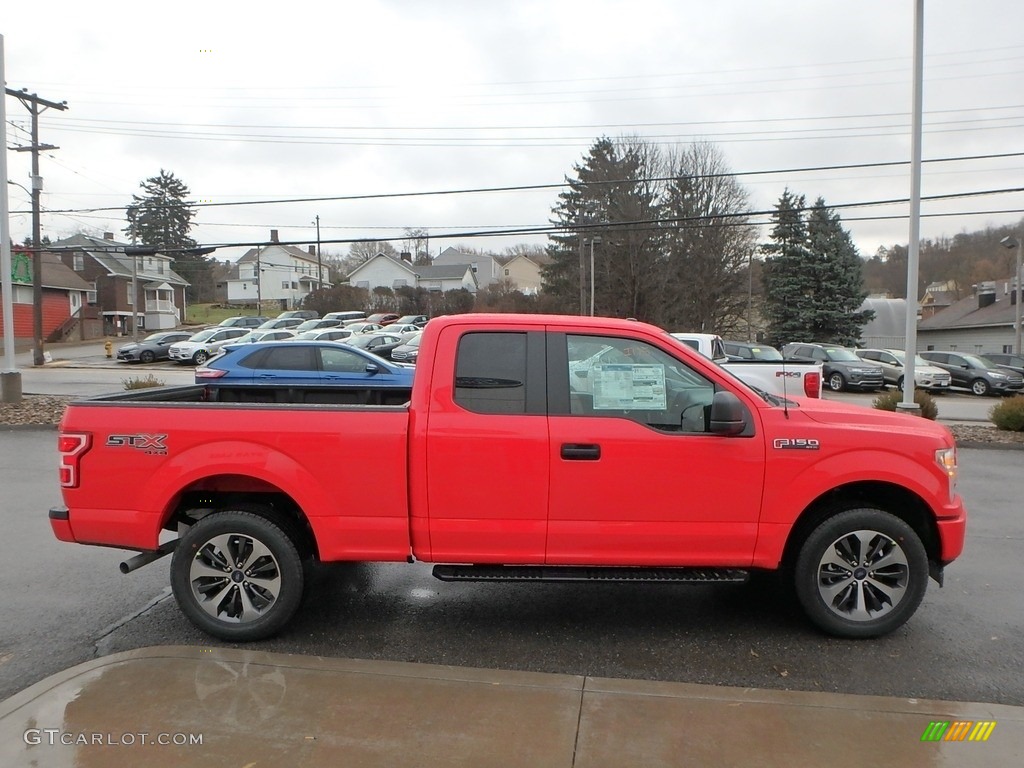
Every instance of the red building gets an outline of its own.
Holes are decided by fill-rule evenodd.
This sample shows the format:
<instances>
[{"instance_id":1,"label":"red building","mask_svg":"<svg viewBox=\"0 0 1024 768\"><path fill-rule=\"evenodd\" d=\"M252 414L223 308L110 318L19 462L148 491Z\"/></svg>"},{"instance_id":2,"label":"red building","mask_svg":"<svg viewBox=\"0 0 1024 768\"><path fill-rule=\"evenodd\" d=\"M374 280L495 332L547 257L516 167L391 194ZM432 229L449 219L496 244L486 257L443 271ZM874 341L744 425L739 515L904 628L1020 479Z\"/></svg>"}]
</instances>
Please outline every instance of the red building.
<instances>
[{"instance_id":1,"label":"red building","mask_svg":"<svg viewBox=\"0 0 1024 768\"><path fill-rule=\"evenodd\" d=\"M102 331L99 327L92 329L96 335L89 334L90 328L83 320L83 311L88 305L90 297L90 285L62 262L56 254L43 253L41 257L42 309L42 328L44 342L65 341L71 339L98 338ZM15 343L17 347L30 348L33 340L33 323L34 313L32 255L27 250L15 249L12 253L12 308ZM0 311L0 338L4 333L3 312ZM0 296L0 310L2 309L2 296Z\"/></svg>"}]
</instances>

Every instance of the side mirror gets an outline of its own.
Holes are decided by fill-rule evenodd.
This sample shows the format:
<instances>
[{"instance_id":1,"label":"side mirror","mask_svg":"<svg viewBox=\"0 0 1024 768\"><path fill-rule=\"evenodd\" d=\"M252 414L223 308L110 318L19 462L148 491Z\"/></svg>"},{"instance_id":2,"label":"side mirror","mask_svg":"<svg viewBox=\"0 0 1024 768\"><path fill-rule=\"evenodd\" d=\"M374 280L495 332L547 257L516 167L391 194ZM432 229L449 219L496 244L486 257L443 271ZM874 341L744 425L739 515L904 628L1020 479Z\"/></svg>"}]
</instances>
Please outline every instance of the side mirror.
<instances>
[{"instance_id":1,"label":"side mirror","mask_svg":"<svg viewBox=\"0 0 1024 768\"><path fill-rule=\"evenodd\" d=\"M710 410L709 431L714 434L728 436L740 434L747 428L746 410L740 400L730 391L719 391L714 394Z\"/></svg>"},{"instance_id":2,"label":"side mirror","mask_svg":"<svg viewBox=\"0 0 1024 768\"><path fill-rule=\"evenodd\" d=\"M369 374L374 374L378 373L380 369L377 365L372 363L368 363L365 368L365 372Z\"/></svg>"}]
</instances>

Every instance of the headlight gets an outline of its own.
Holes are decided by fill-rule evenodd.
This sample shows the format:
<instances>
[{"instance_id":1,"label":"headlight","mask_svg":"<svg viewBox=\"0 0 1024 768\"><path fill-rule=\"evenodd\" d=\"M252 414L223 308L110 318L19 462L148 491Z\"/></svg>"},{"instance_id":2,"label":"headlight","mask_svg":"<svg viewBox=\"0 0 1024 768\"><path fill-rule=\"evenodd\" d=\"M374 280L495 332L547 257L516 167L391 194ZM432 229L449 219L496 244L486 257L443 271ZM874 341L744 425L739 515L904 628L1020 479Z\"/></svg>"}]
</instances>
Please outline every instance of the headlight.
<instances>
[{"instance_id":1,"label":"headlight","mask_svg":"<svg viewBox=\"0 0 1024 768\"><path fill-rule=\"evenodd\" d=\"M1010 378L1005 374L994 372L990 372L991 378L996 379L1005 379Z\"/></svg>"},{"instance_id":2,"label":"headlight","mask_svg":"<svg viewBox=\"0 0 1024 768\"><path fill-rule=\"evenodd\" d=\"M956 483L958 472L956 450L954 446L953 448L938 449L935 453L935 459L940 468L945 472L949 480L949 496L951 501L955 494Z\"/></svg>"}]
</instances>

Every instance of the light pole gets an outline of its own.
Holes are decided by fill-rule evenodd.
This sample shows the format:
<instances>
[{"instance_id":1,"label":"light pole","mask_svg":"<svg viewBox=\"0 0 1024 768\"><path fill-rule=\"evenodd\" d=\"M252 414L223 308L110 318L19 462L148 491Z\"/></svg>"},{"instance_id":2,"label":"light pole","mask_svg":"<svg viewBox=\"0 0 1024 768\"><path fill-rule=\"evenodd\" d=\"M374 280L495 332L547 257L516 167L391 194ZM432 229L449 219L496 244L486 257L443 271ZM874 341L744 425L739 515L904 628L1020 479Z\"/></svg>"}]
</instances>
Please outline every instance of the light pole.
<instances>
[{"instance_id":1,"label":"light pole","mask_svg":"<svg viewBox=\"0 0 1024 768\"><path fill-rule=\"evenodd\" d=\"M318 279L317 286L318 290L322 290L322 264L320 238L320 219L319 215L316 215L315 220L317 239L316 251L318 267Z\"/></svg>"},{"instance_id":2,"label":"light pole","mask_svg":"<svg viewBox=\"0 0 1024 768\"><path fill-rule=\"evenodd\" d=\"M594 251L595 243L601 243L601 237L595 236L590 239L590 316L594 316L595 312L595 280Z\"/></svg>"},{"instance_id":3,"label":"light pole","mask_svg":"<svg viewBox=\"0 0 1024 768\"><path fill-rule=\"evenodd\" d=\"M1020 238L1008 236L1003 238L1000 242L1005 248L1016 248L1016 262L1013 285L1015 304L1015 354L1019 356L1022 354L1022 331L1021 327L1022 317L1021 273L1022 265L1022 243Z\"/></svg>"}]
</instances>

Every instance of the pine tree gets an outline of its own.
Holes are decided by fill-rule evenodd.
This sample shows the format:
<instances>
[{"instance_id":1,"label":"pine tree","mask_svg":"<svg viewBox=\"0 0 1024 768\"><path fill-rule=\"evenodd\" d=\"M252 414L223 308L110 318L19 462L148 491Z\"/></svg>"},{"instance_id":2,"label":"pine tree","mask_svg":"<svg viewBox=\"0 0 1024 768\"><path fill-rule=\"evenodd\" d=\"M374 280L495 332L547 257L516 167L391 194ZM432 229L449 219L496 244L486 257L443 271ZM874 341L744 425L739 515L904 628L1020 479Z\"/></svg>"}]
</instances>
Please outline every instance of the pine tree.
<instances>
[{"instance_id":1,"label":"pine tree","mask_svg":"<svg viewBox=\"0 0 1024 768\"><path fill-rule=\"evenodd\" d=\"M596 142L582 163L573 167L577 178L566 178L569 189L559 195L559 202L554 210L555 220L568 234L552 236L548 252L552 261L543 268L545 292L556 299L563 312L584 313L589 312L590 274L589 242L595 241L595 314L637 318L656 322L663 281L655 267L660 258L658 217L659 194L651 185L652 168L657 159L650 147L641 142L603 138ZM580 257L581 241L585 243L582 264Z\"/></svg>"},{"instance_id":2,"label":"pine tree","mask_svg":"<svg viewBox=\"0 0 1024 768\"><path fill-rule=\"evenodd\" d=\"M810 248L820 260L819 293L823 298L816 312L815 338L852 347L860 338L862 326L875 316L872 310L858 311L868 294L863 288L862 262L849 234L842 226L838 214L825 206L825 201L818 197L808 217L808 236Z\"/></svg>"},{"instance_id":3,"label":"pine tree","mask_svg":"<svg viewBox=\"0 0 1024 768\"><path fill-rule=\"evenodd\" d=\"M133 202L126 209L128 226L123 230L135 244L154 246L173 257L172 268L191 284L185 290L190 303L211 299L213 290L211 265L207 257L186 251L196 247L196 241L189 236L196 211L187 199L190 194L189 188L172 173L161 169L158 176L151 177L140 183L143 195L133 195Z\"/></svg>"},{"instance_id":4,"label":"pine tree","mask_svg":"<svg viewBox=\"0 0 1024 768\"><path fill-rule=\"evenodd\" d=\"M763 275L769 342L777 346L790 342L821 342L851 345L859 339L861 327L874 315L871 311L857 311L865 297L860 258L847 231L843 229L838 215L826 207L823 199L818 199L808 216L804 197L794 195L787 189L777 203L770 243L761 247L766 256Z\"/></svg>"},{"instance_id":5,"label":"pine tree","mask_svg":"<svg viewBox=\"0 0 1024 768\"><path fill-rule=\"evenodd\" d=\"M764 305L769 343L778 346L791 341L817 341L811 335L807 321L813 310L816 284L816 272L807 243L807 230L803 215L805 200L803 196L796 196L786 189L777 204L773 219L775 223L770 236L771 242L761 247L766 257L762 274L765 296Z\"/></svg>"}]
</instances>

